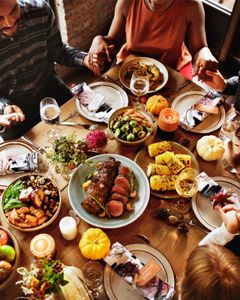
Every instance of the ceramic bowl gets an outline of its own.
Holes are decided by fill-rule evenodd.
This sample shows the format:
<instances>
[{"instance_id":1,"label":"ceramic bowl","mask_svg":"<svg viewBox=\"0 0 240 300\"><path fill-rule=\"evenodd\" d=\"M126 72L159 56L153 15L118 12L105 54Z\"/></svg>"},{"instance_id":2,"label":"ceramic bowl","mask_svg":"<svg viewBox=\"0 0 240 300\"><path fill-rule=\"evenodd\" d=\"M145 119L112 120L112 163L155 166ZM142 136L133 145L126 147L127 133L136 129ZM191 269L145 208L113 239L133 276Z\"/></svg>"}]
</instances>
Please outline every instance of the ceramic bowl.
<instances>
[{"instance_id":1,"label":"ceramic bowl","mask_svg":"<svg viewBox=\"0 0 240 300\"><path fill-rule=\"evenodd\" d=\"M1 291L7 288L7 286L13 282L15 278L16 274L16 271L20 264L20 249L19 244L15 236L6 228L2 226L0 226L0 230L4 230L8 235L9 238L8 245L12 246L15 249L16 253L15 259L13 264L12 265L12 273L4 280L0 282L0 291Z\"/></svg>"},{"instance_id":2,"label":"ceramic bowl","mask_svg":"<svg viewBox=\"0 0 240 300\"><path fill-rule=\"evenodd\" d=\"M109 120L108 125L108 135L110 139L116 139L117 141L125 146L142 146L150 144L153 140L155 136L157 128L157 123L153 115L149 112L143 109L134 108L134 111L135 110L141 114L144 118L146 120L151 123L151 131L146 134L143 138L140 138L136 140L133 140L129 141L116 136L114 133L115 130L114 130L113 126L115 123L116 118L123 115L128 111L133 109L133 107L125 107L117 110L112 114Z\"/></svg>"},{"instance_id":3,"label":"ceramic bowl","mask_svg":"<svg viewBox=\"0 0 240 300\"><path fill-rule=\"evenodd\" d=\"M0 212L3 218L7 221L9 225L21 231L31 232L45 228L53 222L59 214L61 206L61 193L54 182L49 178L39 174L29 174L27 175L23 175L13 180L7 187L3 193L2 198L0 204ZM32 199L32 193L29 200L24 202L26 207L33 207L37 210L38 209L43 211L45 216L47 216L46 213L49 210L52 214L52 216L43 222L39 221L41 216L34 214L37 212L31 213L26 213L25 215L29 214L38 217L38 224L34 226L30 227L26 227L23 222L16 222L11 220L17 220L7 216L11 210L7 211L9 212L4 211L4 206L6 203L6 196L8 192L10 187L11 187L18 181L23 181L25 186L27 181L29 182L33 178L37 179L42 180L43 184L36 186L33 184L29 186L32 186L34 191L38 189L44 190L44 199L41 206L37 206L35 200L35 204ZM57 204L54 210L51 210L49 202L45 202L46 200L45 192L47 190L51 192L51 187L56 191L57 195L56 197L52 197L52 194L47 197L50 198L54 198ZM46 208L43 207L45 204Z\"/></svg>"}]
</instances>

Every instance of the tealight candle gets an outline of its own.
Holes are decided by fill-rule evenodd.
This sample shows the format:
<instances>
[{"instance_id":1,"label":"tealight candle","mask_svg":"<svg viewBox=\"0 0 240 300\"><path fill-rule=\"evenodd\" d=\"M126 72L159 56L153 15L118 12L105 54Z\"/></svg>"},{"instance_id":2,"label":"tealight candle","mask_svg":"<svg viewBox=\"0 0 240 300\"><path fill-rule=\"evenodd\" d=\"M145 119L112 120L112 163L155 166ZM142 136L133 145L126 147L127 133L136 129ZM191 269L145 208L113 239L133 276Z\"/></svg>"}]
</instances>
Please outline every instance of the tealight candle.
<instances>
[{"instance_id":1,"label":"tealight candle","mask_svg":"<svg viewBox=\"0 0 240 300\"><path fill-rule=\"evenodd\" d=\"M49 255L54 256L55 252L56 252L55 243L54 239L49 235L47 234L39 234L32 239L30 245L30 250L35 257L38 258L43 258L49 256Z\"/></svg>"},{"instance_id":2,"label":"tealight candle","mask_svg":"<svg viewBox=\"0 0 240 300\"><path fill-rule=\"evenodd\" d=\"M174 110L170 108L164 108L160 113L158 120L158 125L160 129L167 132L171 132L175 131L178 127L179 119L179 113Z\"/></svg>"},{"instance_id":3,"label":"tealight candle","mask_svg":"<svg viewBox=\"0 0 240 300\"><path fill-rule=\"evenodd\" d=\"M69 216L65 217L60 220L59 227L62 235L64 239L69 240L74 240L77 235L77 225L75 219L72 217Z\"/></svg>"}]
</instances>

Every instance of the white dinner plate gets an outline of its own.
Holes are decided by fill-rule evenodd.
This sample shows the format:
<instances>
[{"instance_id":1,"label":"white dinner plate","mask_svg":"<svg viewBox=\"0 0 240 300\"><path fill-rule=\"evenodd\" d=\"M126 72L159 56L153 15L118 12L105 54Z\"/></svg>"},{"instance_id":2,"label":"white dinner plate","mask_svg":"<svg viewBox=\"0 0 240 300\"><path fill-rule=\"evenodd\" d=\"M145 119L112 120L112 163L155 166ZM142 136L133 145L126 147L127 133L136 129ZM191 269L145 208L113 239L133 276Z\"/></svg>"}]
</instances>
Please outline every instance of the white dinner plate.
<instances>
[{"instance_id":1,"label":"white dinner plate","mask_svg":"<svg viewBox=\"0 0 240 300\"><path fill-rule=\"evenodd\" d=\"M208 198L204 197L199 191L192 199L192 207L195 214L199 221L207 228L212 231L213 230L218 227L222 225L222 221L220 217L213 208L213 205ZM221 186L225 189L234 191L237 195L240 200L240 193L239 182L231 178L223 176L218 176L211 178L215 181Z\"/></svg>"},{"instance_id":2,"label":"white dinner plate","mask_svg":"<svg viewBox=\"0 0 240 300\"><path fill-rule=\"evenodd\" d=\"M94 92L94 93L98 93L104 96L104 103L108 104L112 109L113 107L113 112L117 109L128 106L128 97L125 91L120 87L116 84L110 82L102 81L97 81L99 82L95 82L88 85ZM76 98L76 107L79 113L86 118L92 121L99 122L103 122L103 120L98 118L91 112L87 109L87 107L81 104L78 98Z\"/></svg>"},{"instance_id":3,"label":"white dinner plate","mask_svg":"<svg viewBox=\"0 0 240 300\"><path fill-rule=\"evenodd\" d=\"M70 203L75 212L86 222L97 227L110 229L123 227L133 222L140 217L145 210L147 206L150 196L150 189L147 178L145 174L141 168L133 161L123 156L115 154L102 154L100 155L91 157L84 163L77 167L72 176L68 188L68 195ZM133 201L134 205L134 210L130 212L125 211L121 217L115 218L101 218L94 214L92 214L86 211L81 204L84 198L85 193L82 188L82 184L88 176L92 173L92 169L90 163L96 164L100 162L106 161L110 156L121 162L125 166L129 167L133 172L135 176L136 181L137 198Z\"/></svg>"},{"instance_id":4,"label":"white dinner plate","mask_svg":"<svg viewBox=\"0 0 240 300\"><path fill-rule=\"evenodd\" d=\"M126 77L127 70L134 64L140 62L138 63L143 63L149 66L154 65L159 69L163 76L163 80L159 83L153 84L153 85L147 93L151 93L155 92L159 90L165 86L168 80L168 72L165 66L157 60L151 58L145 57L137 57L139 58L134 58L130 60L127 60L121 67L119 71L119 78L121 82L126 88L130 89L130 79Z\"/></svg>"},{"instance_id":5,"label":"white dinner plate","mask_svg":"<svg viewBox=\"0 0 240 300\"><path fill-rule=\"evenodd\" d=\"M203 134L212 132L220 128L222 125L225 119L225 110L223 106L222 105L219 109L219 114L215 115L216 114L210 114L206 119L196 126L190 130L189 131ZM171 106L174 109L181 115L185 113L187 109L188 109L197 102L200 98L206 94L206 91L191 91L180 95L176 97Z\"/></svg>"},{"instance_id":6,"label":"white dinner plate","mask_svg":"<svg viewBox=\"0 0 240 300\"><path fill-rule=\"evenodd\" d=\"M148 245L142 244L132 244L125 247L139 258L143 263L146 263L153 259L158 263L161 269L157 275L158 275L160 279L168 283L173 289L175 286L175 278L173 270L169 262L165 256L159 251L155 249ZM107 295L110 300L118 300L127 299L136 300L145 299L135 290L122 278L112 270L110 266L106 265L104 272L104 285Z\"/></svg>"},{"instance_id":7,"label":"white dinner plate","mask_svg":"<svg viewBox=\"0 0 240 300\"><path fill-rule=\"evenodd\" d=\"M33 153L34 151L34 149L29 145L23 142L19 141L7 141L0 144L0 152L2 151L6 151L6 154L9 155L15 154L19 155L22 154ZM15 174L0 176L0 184L2 185L6 185L10 184L13 180L21 175L22 174L16 173L18 174Z\"/></svg>"}]
</instances>

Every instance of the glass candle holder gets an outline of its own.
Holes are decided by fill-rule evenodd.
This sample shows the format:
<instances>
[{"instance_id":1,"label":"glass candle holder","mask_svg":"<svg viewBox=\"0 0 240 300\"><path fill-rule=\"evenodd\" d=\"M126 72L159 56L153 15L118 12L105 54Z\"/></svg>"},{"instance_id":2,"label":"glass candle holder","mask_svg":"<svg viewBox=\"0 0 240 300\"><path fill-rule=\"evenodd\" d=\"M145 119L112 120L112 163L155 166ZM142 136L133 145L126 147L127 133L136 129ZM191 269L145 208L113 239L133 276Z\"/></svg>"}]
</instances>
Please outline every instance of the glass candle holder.
<instances>
[{"instance_id":1,"label":"glass candle holder","mask_svg":"<svg viewBox=\"0 0 240 300\"><path fill-rule=\"evenodd\" d=\"M165 108L160 112L158 120L158 125L160 129L166 132L171 132L175 131L178 127L179 121L179 113L171 108Z\"/></svg>"},{"instance_id":2,"label":"glass candle holder","mask_svg":"<svg viewBox=\"0 0 240 300\"><path fill-rule=\"evenodd\" d=\"M178 194L183 197L188 198L192 197L193 195L197 193L198 189L197 180L196 181L197 172L194 168L188 167L190 168L185 168L178 176L175 183L175 188Z\"/></svg>"}]
</instances>

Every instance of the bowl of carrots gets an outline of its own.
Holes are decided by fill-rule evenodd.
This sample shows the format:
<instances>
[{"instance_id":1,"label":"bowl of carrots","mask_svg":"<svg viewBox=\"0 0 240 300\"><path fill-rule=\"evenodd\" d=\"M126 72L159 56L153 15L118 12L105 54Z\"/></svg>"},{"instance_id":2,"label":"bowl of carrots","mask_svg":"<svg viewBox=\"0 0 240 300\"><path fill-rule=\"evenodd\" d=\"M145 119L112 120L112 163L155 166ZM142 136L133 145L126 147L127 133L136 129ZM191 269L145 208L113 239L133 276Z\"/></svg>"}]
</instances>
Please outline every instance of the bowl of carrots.
<instances>
[{"instance_id":1,"label":"bowl of carrots","mask_svg":"<svg viewBox=\"0 0 240 300\"><path fill-rule=\"evenodd\" d=\"M117 110L112 114L109 120L108 125L108 132L110 138L115 138L117 141L126 146L139 146L146 145L152 142L154 138L157 128L157 122L152 114L142 109L138 108L129 107L125 107Z\"/></svg>"}]
</instances>

